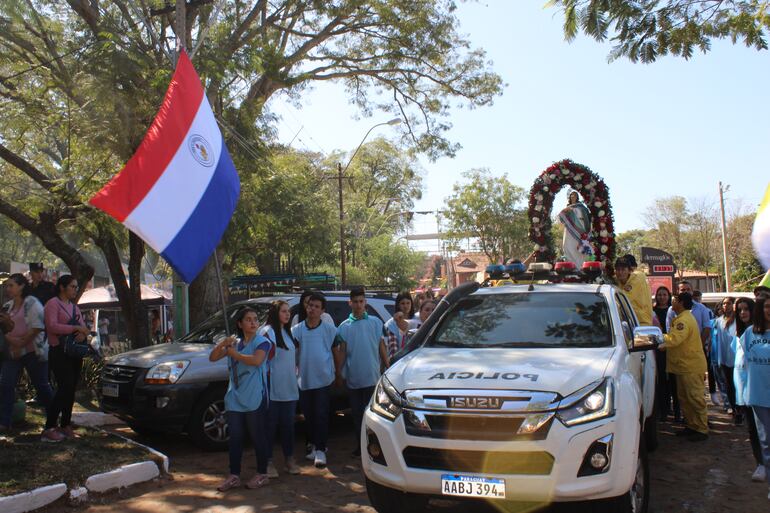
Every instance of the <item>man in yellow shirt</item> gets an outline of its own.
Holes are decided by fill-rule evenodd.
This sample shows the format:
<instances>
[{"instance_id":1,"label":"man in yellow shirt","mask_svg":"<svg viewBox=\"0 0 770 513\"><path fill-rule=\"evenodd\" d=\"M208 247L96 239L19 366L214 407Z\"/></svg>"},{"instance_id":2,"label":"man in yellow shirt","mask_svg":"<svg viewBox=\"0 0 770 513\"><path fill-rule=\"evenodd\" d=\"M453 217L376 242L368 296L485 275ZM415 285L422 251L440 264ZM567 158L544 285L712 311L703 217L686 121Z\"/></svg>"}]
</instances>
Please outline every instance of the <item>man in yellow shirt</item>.
<instances>
[{"instance_id":1,"label":"man in yellow shirt","mask_svg":"<svg viewBox=\"0 0 770 513\"><path fill-rule=\"evenodd\" d=\"M676 435L687 436L690 441L702 441L708 438L707 408L704 393L704 374L706 370L706 361L696 320L690 311L693 303L691 294L684 292L672 297L672 308L676 315L671 323L670 331L664 336L664 343L657 349L667 351L667 372L676 375L677 393L687 426Z\"/></svg>"},{"instance_id":2,"label":"man in yellow shirt","mask_svg":"<svg viewBox=\"0 0 770 513\"><path fill-rule=\"evenodd\" d=\"M651 326L653 310L649 286L643 273L631 272L631 267L629 263L624 257L615 261L615 274L618 286L622 289L629 299L640 325L645 326Z\"/></svg>"}]
</instances>

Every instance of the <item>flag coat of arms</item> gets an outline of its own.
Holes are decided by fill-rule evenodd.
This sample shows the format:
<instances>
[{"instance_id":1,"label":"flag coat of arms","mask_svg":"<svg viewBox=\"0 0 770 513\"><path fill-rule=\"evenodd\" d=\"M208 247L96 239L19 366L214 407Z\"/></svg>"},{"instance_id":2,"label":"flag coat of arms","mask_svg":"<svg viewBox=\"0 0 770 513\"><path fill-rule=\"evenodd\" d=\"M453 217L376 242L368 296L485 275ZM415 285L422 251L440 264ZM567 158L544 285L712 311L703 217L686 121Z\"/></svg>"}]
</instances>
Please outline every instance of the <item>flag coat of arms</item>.
<instances>
[{"instance_id":1,"label":"flag coat of arms","mask_svg":"<svg viewBox=\"0 0 770 513\"><path fill-rule=\"evenodd\" d=\"M168 262L184 281L191 282L207 262L230 221L240 190L239 178L199 78L187 54L181 52L176 69L160 109L136 152L117 175L89 201L92 205L106 212L139 236Z\"/></svg>"}]
</instances>

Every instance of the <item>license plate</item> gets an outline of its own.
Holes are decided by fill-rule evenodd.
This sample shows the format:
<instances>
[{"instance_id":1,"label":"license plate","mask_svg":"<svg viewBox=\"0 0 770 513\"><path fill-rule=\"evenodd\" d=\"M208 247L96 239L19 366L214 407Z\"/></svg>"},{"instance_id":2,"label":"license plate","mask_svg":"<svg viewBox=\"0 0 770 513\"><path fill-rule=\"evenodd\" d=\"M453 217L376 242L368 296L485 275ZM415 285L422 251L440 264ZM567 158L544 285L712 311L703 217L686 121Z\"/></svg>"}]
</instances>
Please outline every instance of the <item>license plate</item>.
<instances>
[{"instance_id":1,"label":"license plate","mask_svg":"<svg viewBox=\"0 0 770 513\"><path fill-rule=\"evenodd\" d=\"M102 388L102 392L103 396L112 397L119 397L119 386L116 384L103 384Z\"/></svg>"},{"instance_id":2,"label":"license plate","mask_svg":"<svg viewBox=\"0 0 770 513\"><path fill-rule=\"evenodd\" d=\"M470 476L444 474L441 478L441 491L442 495L450 496L473 497L496 499L505 499L505 481L501 479Z\"/></svg>"}]
</instances>

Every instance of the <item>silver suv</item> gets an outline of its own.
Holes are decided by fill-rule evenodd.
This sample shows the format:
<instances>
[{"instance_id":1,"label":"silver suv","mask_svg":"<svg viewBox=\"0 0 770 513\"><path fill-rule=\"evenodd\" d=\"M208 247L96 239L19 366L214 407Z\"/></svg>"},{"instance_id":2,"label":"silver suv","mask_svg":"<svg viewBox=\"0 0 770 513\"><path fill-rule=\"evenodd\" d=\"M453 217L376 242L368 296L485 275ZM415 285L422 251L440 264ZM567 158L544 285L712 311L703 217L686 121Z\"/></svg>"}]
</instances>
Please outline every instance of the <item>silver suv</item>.
<instances>
[{"instance_id":1,"label":"silver suv","mask_svg":"<svg viewBox=\"0 0 770 513\"><path fill-rule=\"evenodd\" d=\"M138 349L114 356L106 361L101 379L100 400L102 409L123 419L135 431L141 433L188 433L198 446L214 450L226 449L228 433L224 412L224 395L229 381L226 359L211 363L208 358L214 340L224 335L223 315L219 311L178 341ZM261 323L265 320L270 303L277 299L288 301L294 315L299 307L299 295L286 295L245 300L227 307L231 325L239 310L248 306L258 311ZM348 317L350 310L347 293L326 293L327 311L337 325ZM367 298L367 312L386 321L390 319L394 306L393 298L372 296ZM339 400L333 404L339 406Z\"/></svg>"}]
</instances>

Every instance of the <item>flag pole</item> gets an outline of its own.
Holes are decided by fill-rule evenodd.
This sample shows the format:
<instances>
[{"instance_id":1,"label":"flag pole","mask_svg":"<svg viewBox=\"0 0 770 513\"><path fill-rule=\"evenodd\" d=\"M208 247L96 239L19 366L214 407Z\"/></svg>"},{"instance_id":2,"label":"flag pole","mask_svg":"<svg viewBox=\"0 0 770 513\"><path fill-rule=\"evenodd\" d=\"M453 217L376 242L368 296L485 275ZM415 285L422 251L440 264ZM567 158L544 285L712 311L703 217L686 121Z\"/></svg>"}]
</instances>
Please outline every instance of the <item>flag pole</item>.
<instances>
[{"instance_id":1,"label":"flag pole","mask_svg":"<svg viewBox=\"0 0 770 513\"><path fill-rule=\"evenodd\" d=\"M224 321L225 333L229 337L231 333L230 330L226 307L223 287L221 273L221 266L216 248L215 247L214 253L216 276L218 284L218 288Z\"/></svg>"}]
</instances>

